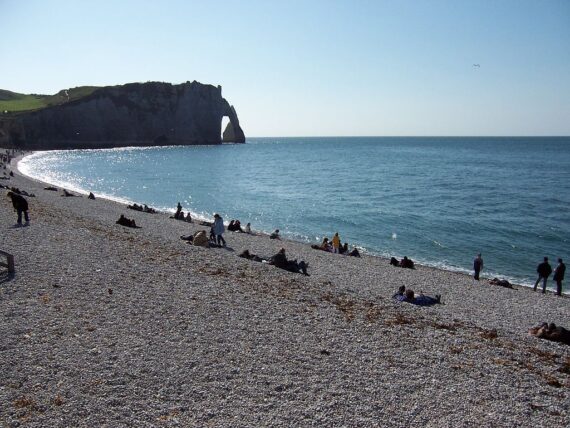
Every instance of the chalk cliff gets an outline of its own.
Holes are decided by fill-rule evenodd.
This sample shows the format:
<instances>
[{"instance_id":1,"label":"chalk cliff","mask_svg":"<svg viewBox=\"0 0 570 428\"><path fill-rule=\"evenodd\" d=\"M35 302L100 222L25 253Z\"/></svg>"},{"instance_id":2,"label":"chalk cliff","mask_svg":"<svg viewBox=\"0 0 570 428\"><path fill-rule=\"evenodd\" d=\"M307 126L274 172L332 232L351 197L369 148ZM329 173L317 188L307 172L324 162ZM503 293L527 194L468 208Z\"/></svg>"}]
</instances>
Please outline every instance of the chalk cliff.
<instances>
[{"instance_id":1,"label":"chalk cliff","mask_svg":"<svg viewBox=\"0 0 570 428\"><path fill-rule=\"evenodd\" d=\"M234 108L221 96L221 86L205 85L194 81L176 85L156 82L127 84L121 86L103 87L82 98L34 111L8 114L0 113L0 147L18 147L32 150L115 147L126 146L216 144L222 143L221 123L224 116L228 116L230 131L224 133L224 142L245 143L245 137Z\"/></svg>"}]
</instances>

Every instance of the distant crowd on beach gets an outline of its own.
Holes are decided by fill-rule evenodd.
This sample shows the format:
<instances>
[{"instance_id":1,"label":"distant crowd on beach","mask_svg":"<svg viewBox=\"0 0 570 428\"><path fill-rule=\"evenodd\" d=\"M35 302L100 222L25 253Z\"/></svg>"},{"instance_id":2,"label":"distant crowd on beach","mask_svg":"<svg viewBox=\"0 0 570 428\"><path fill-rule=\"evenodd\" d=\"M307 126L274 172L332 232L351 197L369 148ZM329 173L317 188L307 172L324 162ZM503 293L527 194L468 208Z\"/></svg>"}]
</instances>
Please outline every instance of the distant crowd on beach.
<instances>
[{"instance_id":1,"label":"distant crowd on beach","mask_svg":"<svg viewBox=\"0 0 570 428\"><path fill-rule=\"evenodd\" d=\"M209 227L209 237L205 230L200 230L191 235L180 237L190 244L196 246L225 248L227 244L224 235L226 229L223 218L216 212L212 222L199 220L198 224ZM240 253L239 257L255 262L265 263L290 272L302 274L308 276L309 263L303 260L299 261L288 257L285 248L281 248L276 254L266 257L255 254L246 249ZM542 283L542 292L546 293L548 279L552 273L556 286L556 295L562 296L562 283L564 279L566 268L562 258L558 258L558 263L553 270L547 256L537 267L536 271L538 276L533 288L535 292L539 284ZM441 296L437 294L433 297L424 295L422 291L418 293L402 285L392 297L395 301L420 306L429 306L443 304ZM17 213L17 222L16 227L28 226L30 222L28 201L25 196L32 197L34 196L19 189L0 185L8 189L7 196L11 199L14 209ZM570 331L553 324L543 323L529 330L529 334L544 339L570 344ZM324 237L320 245L310 245L314 249L340 255L360 257L359 251L355 247L349 252L348 243L341 244L341 239L337 231L331 239ZM480 275L484 267L483 256L479 252L473 262L473 282L480 280ZM405 255L400 261L393 256L390 260L390 264L398 268L415 269L415 263ZM239 220L231 219L226 230L241 233L252 233L250 222L243 229ZM190 213L184 214L181 204L178 203L173 219L193 222ZM116 223L124 227L139 228L134 219L129 219L122 213ZM145 205L132 204L127 207L133 210L152 214L157 213L155 209ZM506 280L494 278L489 280L490 284L511 288L513 286ZM279 228L269 235L269 239L281 240ZM80 196L64 190L63 196ZM45 190L58 191L54 186L45 187ZM95 195L90 193L88 199L95 199ZM24 219L26 224L21 225Z\"/></svg>"},{"instance_id":2,"label":"distant crowd on beach","mask_svg":"<svg viewBox=\"0 0 570 428\"><path fill-rule=\"evenodd\" d=\"M341 244L341 240L338 232L336 232L330 241L328 237L324 237L320 245L314 244L310 246L315 249L336 254L341 254L356 257L360 257L360 253L356 247L353 247L352 251L349 250L348 242Z\"/></svg>"},{"instance_id":3,"label":"distant crowd on beach","mask_svg":"<svg viewBox=\"0 0 570 428\"><path fill-rule=\"evenodd\" d=\"M193 235L180 237L195 245L226 247L226 241L223 235L226 229L223 219L219 214L215 214L213 222L199 221L198 224L210 227L209 237L204 231L200 231ZM537 279L532 290L536 291L539 284L542 283L542 293L546 293L547 282L551 274L556 286L555 294L561 296L566 267L561 257L554 269L549 263L548 257L544 257L543 261L536 267ZM0 186L8 190L7 196L11 199L14 209L17 213L17 222L15 227L28 226L30 222L28 201L24 198L35 196L22 190L0 184ZM336 232L331 239L324 237L320 245L310 245L314 249L340 255L360 257L360 251L354 246L351 251L347 242L342 243L338 232ZM285 253L284 249L277 258L277 264L285 269L306 273L307 263L282 263L282 257ZM253 234L250 222L243 228L240 220L232 219L227 226L228 231ZM484 267L484 262L480 252L473 261L473 282L480 280L480 275ZM414 261L405 256L401 260L391 257L390 264L397 267L411 269L415 268ZM178 202L176 210L171 218L192 223L193 221L189 211L185 214L182 210L182 204ZM141 205L135 203L126 207L136 211L148 213L156 213L157 211L145 204ZM121 215L117 224L129 227L138 228L134 220ZM513 287L506 279L492 278L488 283L508 288ZM264 261L268 262L275 259L275 256L267 259L251 254L247 251L241 256L256 261ZM13 154L5 153L0 155L0 161L3 165L11 160ZM280 229L276 229L269 235L269 239L281 240ZM63 196L80 196L63 189ZM57 191L57 187L49 186L45 190ZM90 193L88 199L95 199L95 195ZM25 224L21 223L25 220Z\"/></svg>"},{"instance_id":4,"label":"distant crowd on beach","mask_svg":"<svg viewBox=\"0 0 570 428\"><path fill-rule=\"evenodd\" d=\"M0 155L0 166L2 174L0 176L0 180L10 180L14 175L12 171L8 169L8 167L13 158L22 153L20 151L13 149L6 149Z\"/></svg>"}]
</instances>

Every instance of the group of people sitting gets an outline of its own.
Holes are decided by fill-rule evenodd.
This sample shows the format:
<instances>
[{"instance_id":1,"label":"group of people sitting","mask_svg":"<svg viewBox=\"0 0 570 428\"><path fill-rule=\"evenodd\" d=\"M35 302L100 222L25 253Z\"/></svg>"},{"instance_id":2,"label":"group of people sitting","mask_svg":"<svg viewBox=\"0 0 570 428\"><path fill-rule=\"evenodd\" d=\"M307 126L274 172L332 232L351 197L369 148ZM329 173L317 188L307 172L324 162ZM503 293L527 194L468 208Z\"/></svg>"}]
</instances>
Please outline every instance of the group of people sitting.
<instances>
[{"instance_id":1,"label":"group of people sitting","mask_svg":"<svg viewBox=\"0 0 570 428\"><path fill-rule=\"evenodd\" d=\"M177 207L177 209L175 213L171 218L178 220L189 222L191 223L192 221L191 215L189 211L186 215L182 210L182 207L180 203L181 202L178 202Z\"/></svg>"},{"instance_id":2,"label":"group of people sitting","mask_svg":"<svg viewBox=\"0 0 570 428\"><path fill-rule=\"evenodd\" d=\"M137 226L134 219L131 219L127 218L122 214L121 214L119 219L115 223L126 227L135 228L140 228L140 226Z\"/></svg>"},{"instance_id":3,"label":"group of people sitting","mask_svg":"<svg viewBox=\"0 0 570 428\"><path fill-rule=\"evenodd\" d=\"M251 253L246 249L238 256L250 260L260 262L264 262L275 266L281 269L296 273L301 273L308 276L307 269L309 264L304 261L288 260L286 256L286 252L285 248L281 248L276 254L269 259L265 259L257 255Z\"/></svg>"},{"instance_id":4,"label":"group of people sitting","mask_svg":"<svg viewBox=\"0 0 570 428\"><path fill-rule=\"evenodd\" d=\"M227 228L228 231L238 232L247 233L251 233L251 226L248 222L244 229L242 229L240 220L234 220L232 219L228 225Z\"/></svg>"},{"instance_id":5,"label":"group of people sitting","mask_svg":"<svg viewBox=\"0 0 570 428\"><path fill-rule=\"evenodd\" d=\"M398 267L413 269L415 268L414 263L412 260L407 258L407 256L403 256L405 257L400 261L398 261L395 257L391 257L390 261L390 265Z\"/></svg>"},{"instance_id":6,"label":"group of people sitting","mask_svg":"<svg viewBox=\"0 0 570 428\"><path fill-rule=\"evenodd\" d=\"M314 244L310 246L314 249L320 250L328 252L342 254L355 257L360 257L360 254L357 248L355 248L351 251L349 250L348 243L345 242L342 246L340 243L340 239L337 232L331 241L326 237L324 237L320 245Z\"/></svg>"},{"instance_id":7,"label":"group of people sitting","mask_svg":"<svg viewBox=\"0 0 570 428\"><path fill-rule=\"evenodd\" d=\"M129 209L131 209L137 211L148 213L156 213L156 211L154 208L148 207L149 206L145 204L143 205L139 205L135 203L126 207Z\"/></svg>"},{"instance_id":8,"label":"group of people sitting","mask_svg":"<svg viewBox=\"0 0 570 428\"><path fill-rule=\"evenodd\" d=\"M421 306L429 306L441 303L441 295L436 295L435 297L425 296L421 291L418 295L411 289L406 289L405 285L398 288L398 291L392 297L398 301L406 302Z\"/></svg>"}]
</instances>

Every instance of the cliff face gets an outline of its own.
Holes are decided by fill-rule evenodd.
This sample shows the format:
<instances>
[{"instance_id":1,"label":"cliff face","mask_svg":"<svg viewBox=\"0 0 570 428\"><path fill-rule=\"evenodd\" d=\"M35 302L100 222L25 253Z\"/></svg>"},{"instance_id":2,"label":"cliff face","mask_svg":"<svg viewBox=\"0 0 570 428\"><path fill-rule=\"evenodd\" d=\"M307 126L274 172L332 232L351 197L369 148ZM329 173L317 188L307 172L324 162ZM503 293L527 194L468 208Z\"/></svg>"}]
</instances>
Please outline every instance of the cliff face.
<instances>
[{"instance_id":1,"label":"cliff face","mask_svg":"<svg viewBox=\"0 0 570 428\"><path fill-rule=\"evenodd\" d=\"M229 116L232 135L224 136L224 142L245 143L245 137L234 108L221 95L221 88L195 82L176 85L152 82L142 84L136 83L119 86L100 88L84 98L35 111L8 115L0 115L0 147L18 147L33 150L72 148L97 148L127 146L206 144L221 144L221 123L224 116Z\"/></svg>"}]
</instances>

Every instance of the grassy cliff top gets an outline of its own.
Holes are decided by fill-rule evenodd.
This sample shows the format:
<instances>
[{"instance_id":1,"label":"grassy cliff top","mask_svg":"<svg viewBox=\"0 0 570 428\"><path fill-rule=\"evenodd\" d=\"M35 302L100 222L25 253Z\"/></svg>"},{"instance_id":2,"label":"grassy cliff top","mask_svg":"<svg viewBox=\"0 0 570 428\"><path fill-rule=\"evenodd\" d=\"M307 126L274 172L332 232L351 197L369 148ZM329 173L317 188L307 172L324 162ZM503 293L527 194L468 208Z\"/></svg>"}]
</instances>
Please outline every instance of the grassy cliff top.
<instances>
[{"instance_id":1,"label":"grassy cliff top","mask_svg":"<svg viewBox=\"0 0 570 428\"><path fill-rule=\"evenodd\" d=\"M64 103L82 98L89 95L95 91L99 87L89 86L83 86L60 91L54 95L22 94L0 89L0 114L5 112L12 113L36 110L55 105L65 104Z\"/></svg>"}]
</instances>

